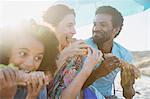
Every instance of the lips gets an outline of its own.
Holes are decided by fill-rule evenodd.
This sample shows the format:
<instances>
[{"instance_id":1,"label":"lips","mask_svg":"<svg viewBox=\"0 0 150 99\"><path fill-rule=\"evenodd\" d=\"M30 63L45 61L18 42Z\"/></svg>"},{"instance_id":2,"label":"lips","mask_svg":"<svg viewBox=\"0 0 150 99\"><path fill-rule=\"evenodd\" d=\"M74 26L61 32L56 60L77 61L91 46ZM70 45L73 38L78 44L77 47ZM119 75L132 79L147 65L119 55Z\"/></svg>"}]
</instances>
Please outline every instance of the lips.
<instances>
[{"instance_id":1,"label":"lips","mask_svg":"<svg viewBox=\"0 0 150 99\"><path fill-rule=\"evenodd\" d=\"M76 41L76 38L72 38L72 36L68 37L66 37L66 41L69 43L74 43L72 42Z\"/></svg>"},{"instance_id":2,"label":"lips","mask_svg":"<svg viewBox=\"0 0 150 99\"><path fill-rule=\"evenodd\" d=\"M105 36L106 33L102 31L94 31L93 34L93 36L96 36L100 38L106 37Z\"/></svg>"},{"instance_id":3,"label":"lips","mask_svg":"<svg viewBox=\"0 0 150 99\"><path fill-rule=\"evenodd\" d=\"M96 38L101 38L104 37L100 34L96 34L94 33L93 37Z\"/></svg>"}]
</instances>

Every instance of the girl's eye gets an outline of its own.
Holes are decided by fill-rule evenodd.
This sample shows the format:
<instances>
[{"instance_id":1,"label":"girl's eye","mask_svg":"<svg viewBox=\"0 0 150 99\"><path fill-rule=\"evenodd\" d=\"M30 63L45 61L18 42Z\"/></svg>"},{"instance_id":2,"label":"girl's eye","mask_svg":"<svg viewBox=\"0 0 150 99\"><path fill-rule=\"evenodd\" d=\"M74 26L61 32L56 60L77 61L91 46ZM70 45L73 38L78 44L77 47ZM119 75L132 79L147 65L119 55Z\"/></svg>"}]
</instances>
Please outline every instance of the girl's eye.
<instances>
[{"instance_id":1,"label":"girl's eye","mask_svg":"<svg viewBox=\"0 0 150 99\"><path fill-rule=\"evenodd\" d=\"M43 57L41 56L37 56L36 58L35 56L35 61L41 61Z\"/></svg>"},{"instance_id":2,"label":"girl's eye","mask_svg":"<svg viewBox=\"0 0 150 99\"><path fill-rule=\"evenodd\" d=\"M27 54L27 53L22 51L18 53L20 54L19 55L22 57L26 56Z\"/></svg>"}]
</instances>

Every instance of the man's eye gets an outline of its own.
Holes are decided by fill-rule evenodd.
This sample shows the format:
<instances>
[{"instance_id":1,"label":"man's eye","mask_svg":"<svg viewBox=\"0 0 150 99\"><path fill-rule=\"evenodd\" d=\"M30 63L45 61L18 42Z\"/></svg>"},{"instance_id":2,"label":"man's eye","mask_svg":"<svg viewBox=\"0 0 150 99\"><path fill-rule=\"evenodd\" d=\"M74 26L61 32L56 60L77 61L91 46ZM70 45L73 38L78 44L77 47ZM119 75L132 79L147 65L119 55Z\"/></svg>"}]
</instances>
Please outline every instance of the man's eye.
<instances>
[{"instance_id":1,"label":"man's eye","mask_svg":"<svg viewBox=\"0 0 150 99\"><path fill-rule=\"evenodd\" d=\"M106 24L105 23L101 23L102 28L103 27L106 27Z\"/></svg>"},{"instance_id":2,"label":"man's eye","mask_svg":"<svg viewBox=\"0 0 150 99\"><path fill-rule=\"evenodd\" d=\"M103 24L100 26L104 27L107 26Z\"/></svg>"},{"instance_id":3,"label":"man's eye","mask_svg":"<svg viewBox=\"0 0 150 99\"><path fill-rule=\"evenodd\" d=\"M26 56L28 54L22 51L20 53L19 51L19 55L22 57Z\"/></svg>"},{"instance_id":4,"label":"man's eye","mask_svg":"<svg viewBox=\"0 0 150 99\"><path fill-rule=\"evenodd\" d=\"M93 22L93 25L96 26L96 22Z\"/></svg>"}]
</instances>

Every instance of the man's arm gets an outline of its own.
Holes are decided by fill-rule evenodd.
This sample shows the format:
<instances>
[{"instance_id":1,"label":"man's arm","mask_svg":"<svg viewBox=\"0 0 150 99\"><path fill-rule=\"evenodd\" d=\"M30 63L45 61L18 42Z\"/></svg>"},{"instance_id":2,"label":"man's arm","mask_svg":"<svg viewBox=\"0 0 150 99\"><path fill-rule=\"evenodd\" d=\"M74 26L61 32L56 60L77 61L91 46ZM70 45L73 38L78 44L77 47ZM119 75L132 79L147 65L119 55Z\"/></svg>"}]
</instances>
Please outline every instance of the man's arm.
<instances>
[{"instance_id":1,"label":"man's arm","mask_svg":"<svg viewBox=\"0 0 150 99\"><path fill-rule=\"evenodd\" d=\"M84 88L88 87L90 85L98 79L107 75L115 69L120 65L120 61L116 56L112 55L111 56L109 55L110 56L106 55L105 54L103 62L101 63L99 67L95 70L94 70L85 83L83 87Z\"/></svg>"}]
</instances>

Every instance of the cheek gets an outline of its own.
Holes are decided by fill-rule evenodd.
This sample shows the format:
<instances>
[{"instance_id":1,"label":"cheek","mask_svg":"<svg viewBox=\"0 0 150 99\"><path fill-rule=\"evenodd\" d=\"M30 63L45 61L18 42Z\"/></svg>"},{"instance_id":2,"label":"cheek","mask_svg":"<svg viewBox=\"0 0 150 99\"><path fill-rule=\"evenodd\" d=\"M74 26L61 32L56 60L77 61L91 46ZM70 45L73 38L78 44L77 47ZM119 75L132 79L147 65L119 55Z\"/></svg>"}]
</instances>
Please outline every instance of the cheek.
<instances>
[{"instance_id":1,"label":"cheek","mask_svg":"<svg viewBox=\"0 0 150 99\"><path fill-rule=\"evenodd\" d=\"M65 27L62 29L62 33L65 35L68 35L71 31L71 29L67 27Z\"/></svg>"},{"instance_id":2,"label":"cheek","mask_svg":"<svg viewBox=\"0 0 150 99\"><path fill-rule=\"evenodd\" d=\"M67 31L63 30L61 32L60 30L58 34L57 34L61 40L62 39L65 38L67 33L65 32Z\"/></svg>"},{"instance_id":3,"label":"cheek","mask_svg":"<svg viewBox=\"0 0 150 99\"><path fill-rule=\"evenodd\" d=\"M41 62L37 62L36 64L35 62L35 69L37 70L40 66Z\"/></svg>"},{"instance_id":4,"label":"cheek","mask_svg":"<svg viewBox=\"0 0 150 99\"><path fill-rule=\"evenodd\" d=\"M95 26L93 26L92 29L93 32L95 30Z\"/></svg>"},{"instance_id":5,"label":"cheek","mask_svg":"<svg viewBox=\"0 0 150 99\"><path fill-rule=\"evenodd\" d=\"M10 57L9 63L16 64L14 65L18 66L23 63L23 61L18 55L14 54Z\"/></svg>"}]
</instances>

